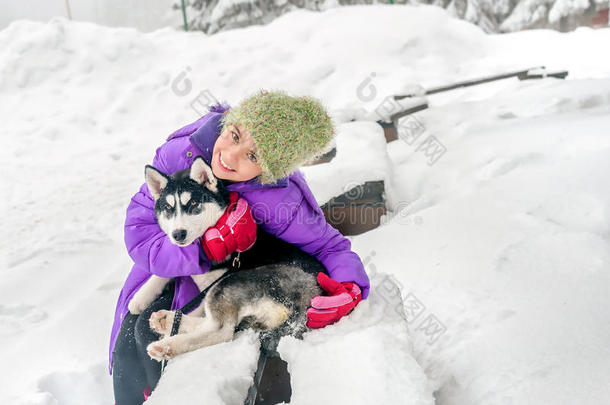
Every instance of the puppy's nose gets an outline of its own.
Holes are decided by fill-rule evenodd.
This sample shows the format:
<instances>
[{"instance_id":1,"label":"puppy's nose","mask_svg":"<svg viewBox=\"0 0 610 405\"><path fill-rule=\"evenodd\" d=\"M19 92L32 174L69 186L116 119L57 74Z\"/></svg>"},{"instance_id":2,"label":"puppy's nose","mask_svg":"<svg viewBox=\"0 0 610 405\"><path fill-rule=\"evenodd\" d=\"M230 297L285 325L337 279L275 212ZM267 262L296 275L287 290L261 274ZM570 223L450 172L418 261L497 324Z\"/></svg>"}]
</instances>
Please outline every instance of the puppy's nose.
<instances>
[{"instance_id":1,"label":"puppy's nose","mask_svg":"<svg viewBox=\"0 0 610 405\"><path fill-rule=\"evenodd\" d=\"M187 231L183 229L181 229L173 231L172 235L174 239L178 242L181 242L185 240L187 235Z\"/></svg>"}]
</instances>

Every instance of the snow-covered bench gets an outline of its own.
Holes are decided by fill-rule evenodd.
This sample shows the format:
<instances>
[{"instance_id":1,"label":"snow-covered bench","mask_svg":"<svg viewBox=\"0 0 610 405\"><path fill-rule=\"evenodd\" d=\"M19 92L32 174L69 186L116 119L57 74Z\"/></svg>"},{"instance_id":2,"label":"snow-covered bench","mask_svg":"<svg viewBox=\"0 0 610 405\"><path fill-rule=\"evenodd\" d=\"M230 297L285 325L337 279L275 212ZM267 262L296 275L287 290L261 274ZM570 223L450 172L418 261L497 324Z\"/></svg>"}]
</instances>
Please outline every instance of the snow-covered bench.
<instances>
[{"instance_id":1,"label":"snow-covered bench","mask_svg":"<svg viewBox=\"0 0 610 405\"><path fill-rule=\"evenodd\" d=\"M372 289L368 299L360 303L351 314L333 325L320 329L308 331L301 340L289 336L281 338L277 350L288 365L292 393L289 404L294 405L327 404L395 404L424 405L433 404L434 400L425 374L412 355L411 345L401 292L391 276L370 270ZM240 405L244 403L253 379L259 357L258 333L251 330L246 330L238 333L234 341L211 346L181 355L169 361L156 389L146 403L150 405L163 405L171 403L195 405Z\"/></svg>"},{"instance_id":2,"label":"snow-covered bench","mask_svg":"<svg viewBox=\"0 0 610 405\"><path fill-rule=\"evenodd\" d=\"M336 154L329 162L306 166L301 168L316 199L325 214L327 221L345 235L355 235L379 226L381 218L386 212L384 192L386 183L389 179L390 168L383 128L377 123L370 121L354 121L337 125L337 135L335 140Z\"/></svg>"}]
</instances>

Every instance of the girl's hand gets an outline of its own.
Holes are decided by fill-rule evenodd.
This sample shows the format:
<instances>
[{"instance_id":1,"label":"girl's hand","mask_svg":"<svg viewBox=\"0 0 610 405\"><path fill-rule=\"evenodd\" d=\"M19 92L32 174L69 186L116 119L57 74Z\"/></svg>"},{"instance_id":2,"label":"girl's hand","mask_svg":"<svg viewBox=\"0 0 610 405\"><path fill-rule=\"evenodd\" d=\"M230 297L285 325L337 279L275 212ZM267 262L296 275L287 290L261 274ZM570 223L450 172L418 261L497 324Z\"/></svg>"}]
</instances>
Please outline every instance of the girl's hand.
<instances>
[{"instance_id":1,"label":"girl's hand","mask_svg":"<svg viewBox=\"0 0 610 405\"><path fill-rule=\"evenodd\" d=\"M325 273L320 272L317 276L318 283L330 296L317 296L311 299L311 307L307 311L308 320L306 325L311 328L321 328L327 325L334 323L344 316L350 313L354 308L362 299L361 291L358 285L352 282L345 282L341 283L328 277Z\"/></svg>"},{"instance_id":2,"label":"girl's hand","mask_svg":"<svg viewBox=\"0 0 610 405\"><path fill-rule=\"evenodd\" d=\"M201 239L202 246L207 256L212 260L219 262L235 251L241 252L250 249L256 240L257 225L250 210L249 206L245 199L239 198L237 192L230 192L230 203L225 212L218 221L215 226L208 228Z\"/></svg>"}]
</instances>

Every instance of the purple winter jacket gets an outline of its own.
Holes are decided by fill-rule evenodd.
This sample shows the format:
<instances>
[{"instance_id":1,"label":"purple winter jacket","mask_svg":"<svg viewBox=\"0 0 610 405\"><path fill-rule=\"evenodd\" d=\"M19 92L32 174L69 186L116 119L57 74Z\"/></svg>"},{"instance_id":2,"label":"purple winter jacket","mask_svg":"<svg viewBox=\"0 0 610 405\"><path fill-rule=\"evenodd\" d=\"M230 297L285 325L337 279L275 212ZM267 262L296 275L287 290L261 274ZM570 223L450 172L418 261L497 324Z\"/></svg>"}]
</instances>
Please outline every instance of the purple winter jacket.
<instances>
[{"instance_id":1,"label":"purple winter jacket","mask_svg":"<svg viewBox=\"0 0 610 405\"><path fill-rule=\"evenodd\" d=\"M353 281L361 287L363 300L367 298L370 286L362 261L356 253L352 252L350 241L328 223L307 184L302 172L297 170L290 175L271 184L262 185L256 178L227 185L228 190L237 192L249 203L254 219L263 230L296 246L317 258L326 268L330 277L340 282ZM175 246L158 226L154 211L154 201L145 182L133 197L127 209L124 233L127 250L134 263L118 298L110 341L109 370L112 375L112 354L118 333L123 319L128 312L128 304L135 293L152 274L167 278L176 278L175 291L171 310L182 307L198 294L198 288L189 276L209 271L211 264L204 255L200 258L200 248L197 242L185 247ZM157 149L152 165L164 173L170 174L189 167L196 156L201 156L210 164L214 145L221 132L220 119L229 106L219 104L210 108L210 112L194 122L174 132L163 145Z\"/></svg>"}]
</instances>

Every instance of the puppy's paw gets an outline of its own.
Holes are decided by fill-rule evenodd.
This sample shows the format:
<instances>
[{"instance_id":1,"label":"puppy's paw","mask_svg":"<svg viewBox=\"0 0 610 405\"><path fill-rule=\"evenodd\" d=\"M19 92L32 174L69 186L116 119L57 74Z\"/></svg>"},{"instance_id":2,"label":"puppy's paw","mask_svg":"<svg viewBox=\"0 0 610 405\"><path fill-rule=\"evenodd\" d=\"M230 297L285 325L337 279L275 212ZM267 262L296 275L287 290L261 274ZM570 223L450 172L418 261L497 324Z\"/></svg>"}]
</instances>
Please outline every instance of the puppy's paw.
<instances>
[{"instance_id":1,"label":"puppy's paw","mask_svg":"<svg viewBox=\"0 0 610 405\"><path fill-rule=\"evenodd\" d=\"M151 329L158 333L162 335L169 335L173 324L174 316L174 311L160 310L152 313L149 319L149 324Z\"/></svg>"},{"instance_id":2,"label":"puppy's paw","mask_svg":"<svg viewBox=\"0 0 610 405\"><path fill-rule=\"evenodd\" d=\"M141 313L148 307L149 303L144 300L140 295L136 294L130 301L128 305L129 312L135 315L137 315Z\"/></svg>"},{"instance_id":3,"label":"puppy's paw","mask_svg":"<svg viewBox=\"0 0 610 405\"><path fill-rule=\"evenodd\" d=\"M171 345L165 340L167 339L163 339L152 343L147 346L147 352L150 357L155 360L160 361L166 360L170 359L173 355Z\"/></svg>"}]
</instances>

